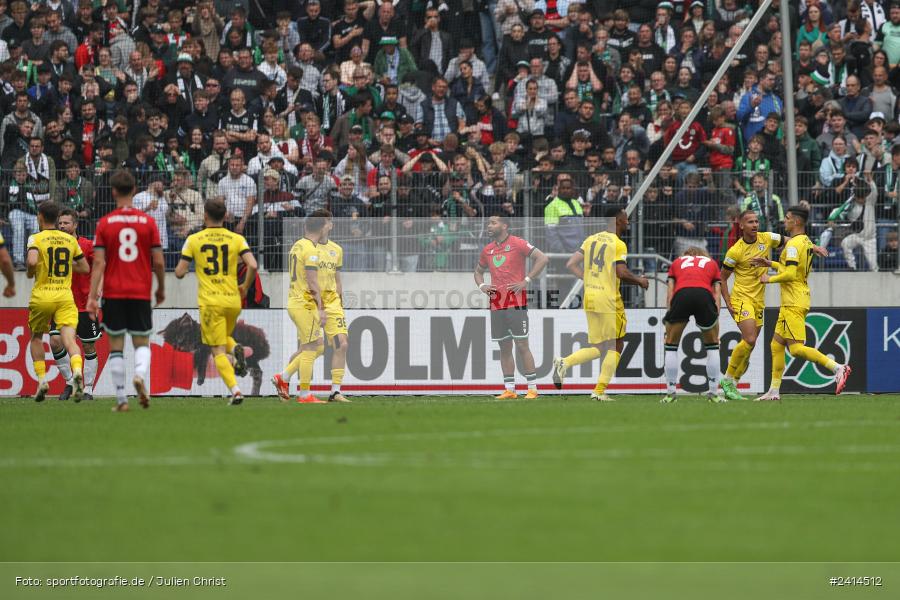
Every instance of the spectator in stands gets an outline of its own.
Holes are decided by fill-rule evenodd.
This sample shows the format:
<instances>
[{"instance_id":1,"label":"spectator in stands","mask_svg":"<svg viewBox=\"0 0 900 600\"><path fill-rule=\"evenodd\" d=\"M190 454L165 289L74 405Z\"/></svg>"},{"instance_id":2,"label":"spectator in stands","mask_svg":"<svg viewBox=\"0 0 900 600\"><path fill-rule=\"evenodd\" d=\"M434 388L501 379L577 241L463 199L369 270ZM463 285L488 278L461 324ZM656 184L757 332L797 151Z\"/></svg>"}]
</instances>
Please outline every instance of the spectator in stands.
<instances>
[{"instance_id":1,"label":"spectator in stands","mask_svg":"<svg viewBox=\"0 0 900 600\"><path fill-rule=\"evenodd\" d=\"M310 173L301 178L297 184L297 193L305 213L309 214L319 209L328 208L329 199L337 188L335 177L330 172L332 158L329 153L323 152L316 157L312 164L312 169Z\"/></svg>"},{"instance_id":2,"label":"spectator in stands","mask_svg":"<svg viewBox=\"0 0 900 600\"><path fill-rule=\"evenodd\" d=\"M900 238L897 231L891 231L886 234L886 239L885 244L878 256L878 265L880 270L885 271L896 271L898 268L898 256L900 256Z\"/></svg>"},{"instance_id":3,"label":"spectator in stands","mask_svg":"<svg viewBox=\"0 0 900 600\"><path fill-rule=\"evenodd\" d=\"M410 51L405 48L399 48L397 39L393 37L383 37L379 43L381 47L376 56L374 63L374 72L378 81L384 86L391 84L398 85L405 75L416 72L416 63Z\"/></svg>"},{"instance_id":4,"label":"spectator in stands","mask_svg":"<svg viewBox=\"0 0 900 600\"><path fill-rule=\"evenodd\" d=\"M425 12L424 28L417 31L413 36L411 48L416 65L424 65L426 61L431 61L441 73L445 73L452 57L453 41L449 33L440 29L441 17L438 8L428 8Z\"/></svg>"},{"instance_id":5,"label":"spectator in stands","mask_svg":"<svg viewBox=\"0 0 900 600\"><path fill-rule=\"evenodd\" d=\"M769 69L760 73L758 83L752 88L750 92L742 97L737 112L737 116L742 129L743 139L748 140L754 135L762 130L764 126L765 116L773 112L780 115L783 108L783 101L774 92L775 76Z\"/></svg>"},{"instance_id":6,"label":"spectator in stands","mask_svg":"<svg viewBox=\"0 0 900 600\"><path fill-rule=\"evenodd\" d=\"M581 199L577 197L571 176L567 174L561 174L556 178L557 184L553 193L553 197L544 209L544 220L549 251L556 253L572 253L580 246L584 239L584 217Z\"/></svg>"},{"instance_id":7,"label":"spectator in stands","mask_svg":"<svg viewBox=\"0 0 900 600\"><path fill-rule=\"evenodd\" d=\"M851 132L847 130L846 123L846 119L839 107L834 107L829 110L830 115L828 118L828 131L822 133L816 140L819 145L823 155L827 155L829 151L833 148L834 139L839 136L843 137L846 141L849 156L855 156L858 148L860 144L858 138Z\"/></svg>"},{"instance_id":8,"label":"spectator in stands","mask_svg":"<svg viewBox=\"0 0 900 600\"><path fill-rule=\"evenodd\" d=\"M228 160L228 173L217 182L217 195L224 199L227 210L225 220L226 225L238 233L243 233L244 228L251 209L255 202L257 195L257 183L243 172L244 166L243 157L236 155L231 155Z\"/></svg>"}]
</instances>

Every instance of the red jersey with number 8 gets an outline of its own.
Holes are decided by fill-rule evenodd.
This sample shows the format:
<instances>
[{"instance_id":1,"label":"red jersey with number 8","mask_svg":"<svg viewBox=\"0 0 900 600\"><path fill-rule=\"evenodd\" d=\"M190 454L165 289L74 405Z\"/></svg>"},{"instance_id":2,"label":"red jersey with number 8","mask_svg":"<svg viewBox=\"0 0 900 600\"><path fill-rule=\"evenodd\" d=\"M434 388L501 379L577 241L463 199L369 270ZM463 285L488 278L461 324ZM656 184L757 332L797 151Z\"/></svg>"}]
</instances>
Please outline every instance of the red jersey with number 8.
<instances>
[{"instance_id":1,"label":"red jersey with number 8","mask_svg":"<svg viewBox=\"0 0 900 600\"><path fill-rule=\"evenodd\" d=\"M668 272L668 278L675 280L675 293L684 288L703 288L713 294L713 284L721 279L721 273L716 261L704 256L682 256L673 261Z\"/></svg>"},{"instance_id":2,"label":"red jersey with number 8","mask_svg":"<svg viewBox=\"0 0 900 600\"><path fill-rule=\"evenodd\" d=\"M112 299L150 300L152 289L152 260L151 253L154 248L161 248L160 237L156 222L151 216L136 208L130 207L114 210L99 220L95 235L94 249L104 249L106 262L102 286L102 297Z\"/></svg>"},{"instance_id":3,"label":"red jersey with number 8","mask_svg":"<svg viewBox=\"0 0 900 600\"><path fill-rule=\"evenodd\" d=\"M497 310L522 307L527 307L527 295L524 289L517 293L508 290L510 285L522 282L527 274L526 267L526 261L536 248L523 239L509 234L506 239L501 242L491 242L484 247L479 258L479 266L483 269L489 269L491 276L491 285L495 287L497 291L490 299L490 310Z\"/></svg>"}]
</instances>

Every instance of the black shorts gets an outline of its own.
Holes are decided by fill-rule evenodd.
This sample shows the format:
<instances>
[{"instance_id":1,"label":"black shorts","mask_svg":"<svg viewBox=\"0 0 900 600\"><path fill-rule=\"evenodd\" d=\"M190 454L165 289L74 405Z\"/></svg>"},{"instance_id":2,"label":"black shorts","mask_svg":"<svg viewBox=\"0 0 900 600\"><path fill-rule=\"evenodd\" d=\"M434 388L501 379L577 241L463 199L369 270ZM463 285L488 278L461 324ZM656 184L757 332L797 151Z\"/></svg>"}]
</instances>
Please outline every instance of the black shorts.
<instances>
[{"instance_id":1,"label":"black shorts","mask_svg":"<svg viewBox=\"0 0 900 600\"><path fill-rule=\"evenodd\" d=\"M685 288L678 291L673 297L670 308L664 317L664 323L685 323L693 316L698 327L702 330L709 330L718 323L718 314L712 294L704 288Z\"/></svg>"},{"instance_id":2,"label":"black shorts","mask_svg":"<svg viewBox=\"0 0 900 600\"><path fill-rule=\"evenodd\" d=\"M102 307L102 327L108 334L118 336L128 333L133 336L149 336L153 331L151 302L147 300L127 299L104 299Z\"/></svg>"},{"instance_id":3,"label":"black shorts","mask_svg":"<svg viewBox=\"0 0 900 600\"><path fill-rule=\"evenodd\" d=\"M491 336L493 341L500 341L508 339L523 339L528 337L529 327L529 323L527 307L514 307L505 309L491 311Z\"/></svg>"},{"instance_id":4,"label":"black shorts","mask_svg":"<svg viewBox=\"0 0 900 600\"><path fill-rule=\"evenodd\" d=\"M87 312L79 312L78 319L78 324L76 330L76 336L83 342L95 342L102 336L102 332L100 328L100 323L92 318L91 314ZM59 335L59 331L51 320L49 336Z\"/></svg>"}]
</instances>

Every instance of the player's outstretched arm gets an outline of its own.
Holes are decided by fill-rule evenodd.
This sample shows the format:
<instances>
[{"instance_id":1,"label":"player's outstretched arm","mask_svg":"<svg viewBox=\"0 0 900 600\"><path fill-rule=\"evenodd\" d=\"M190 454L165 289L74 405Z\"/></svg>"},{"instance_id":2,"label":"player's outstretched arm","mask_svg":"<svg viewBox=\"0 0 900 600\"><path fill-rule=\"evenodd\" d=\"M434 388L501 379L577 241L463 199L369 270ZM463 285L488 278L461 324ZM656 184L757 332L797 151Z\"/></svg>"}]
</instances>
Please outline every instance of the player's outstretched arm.
<instances>
[{"instance_id":1,"label":"player's outstretched arm","mask_svg":"<svg viewBox=\"0 0 900 600\"><path fill-rule=\"evenodd\" d=\"M15 296L15 285L13 264L9 254L5 247L0 247L0 271L6 280L7 283L3 292L4 297L10 298Z\"/></svg>"},{"instance_id":2,"label":"player's outstretched arm","mask_svg":"<svg viewBox=\"0 0 900 600\"><path fill-rule=\"evenodd\" d=\"M73 262L73 272L80 274L88 274L91 270L91 266L83 255Z\"/></svg>"},{"instance_id":3,"label":"player's outstretched arm","mask_svg":"<svg viewBox=\"0 0 900 600\"><path fill-rule=\"evenodd\" d=\"M164 257L162 249L157 247L152 249L151 253L152 261L152 269L156 277L157 282L157 286L155 294L156 306L158 306L164 302L165 298L165 268Z\"/></svg>"},{"instance_id":4,"label":"player's outstretched arm","mask_svg":"<svg viewBox=\"0 0 900 600\"><path fill-rule=\"evenodd\" d=\"M535 279L542 273L549 263L549 259L543 252L536 248L535 248L531 254L532 266L530 271L527 275L529 279Z\"/></svg>"},{"instance_id":5,"label":"player's outstretched arm","mask_svg":"<svg viewBox=\"0 0 900 600\"><path fill-rule=\"evenodd\" d=\"M624 262L618 262L616 265L616 277L622 282L637 285L646 290L649 286L649 279L645 277L636 275L632 273Z\"/></svg>"},{"instance_id":6,"label":"player's outstretched arm","mask_svg":"<svg viewBox=\"0 0 900 600\"><path fill-rule=\"evenodd\" d=\"M242 260L247 267L247 271L243 283L238 287L242 298L246 298L250 285L254 282L258 268L258 264L251 251L246 251L241 254Z\"/></svg>"},{"instance_id":7,"label":"player's outstretched arm","mask_svg":"<svg viewBox=\"0 0 900 600\"><path fill-rule=\"evenodd\" d=\"M798 278L798 265L795 263L788 263L777 275L771 276L764 274L759 278L762 283L781 283L793 281Z\"/></svg>"}]
</instances>

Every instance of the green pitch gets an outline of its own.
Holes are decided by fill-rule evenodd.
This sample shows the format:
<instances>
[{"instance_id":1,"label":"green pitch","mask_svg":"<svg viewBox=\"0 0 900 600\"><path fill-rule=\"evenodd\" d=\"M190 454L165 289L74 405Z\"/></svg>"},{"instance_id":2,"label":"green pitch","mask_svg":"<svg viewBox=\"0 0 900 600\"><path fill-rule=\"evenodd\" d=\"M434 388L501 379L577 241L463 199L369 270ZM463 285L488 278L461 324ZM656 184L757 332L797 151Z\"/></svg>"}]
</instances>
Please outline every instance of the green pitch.
<instances>
[{"instance_id":1,"label":"green pitch","mask_svg":"<svg viewBox=\"0 0 900 600\"><path fill-rule=\"evenodd\" d=\"M194 561L496 561L871 562L900 560L900 404L897 396L787 396L778 404L731 403L713 406L695 396L681 396L677 404L660 406L657 396L618 396L616 403L598 404L581 397L502 402L483 397L355 398L352 405L284 405L272 398L248 399L242 407L228 407L224 399L155 399L151 410L112 415L109 399L80 404L13 400L0 401L1 561ZM843 570L835 575L879 575ZM900 590L900 571L890 585Z\"/></svg>"}]
</instances>

